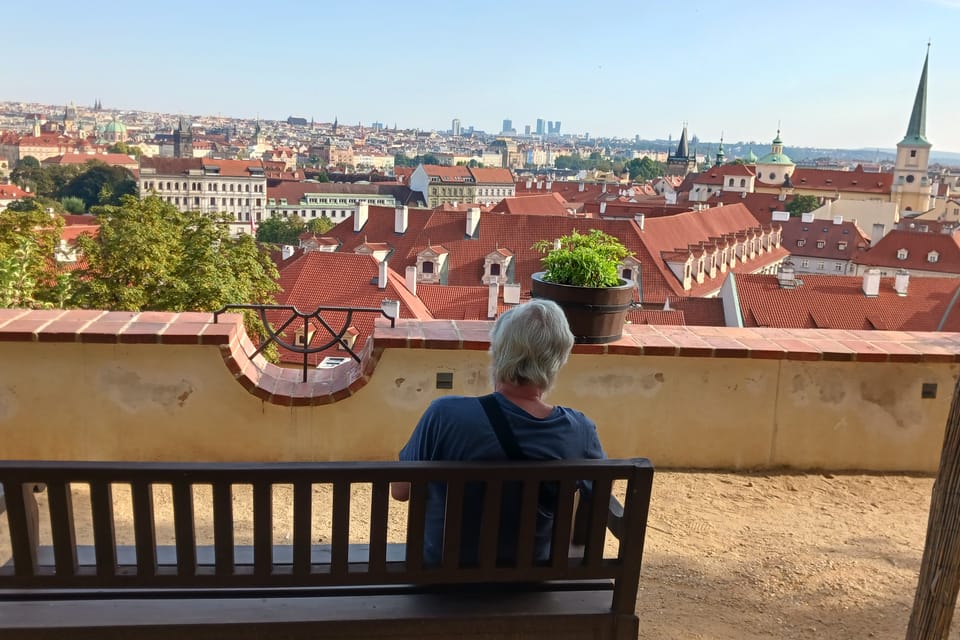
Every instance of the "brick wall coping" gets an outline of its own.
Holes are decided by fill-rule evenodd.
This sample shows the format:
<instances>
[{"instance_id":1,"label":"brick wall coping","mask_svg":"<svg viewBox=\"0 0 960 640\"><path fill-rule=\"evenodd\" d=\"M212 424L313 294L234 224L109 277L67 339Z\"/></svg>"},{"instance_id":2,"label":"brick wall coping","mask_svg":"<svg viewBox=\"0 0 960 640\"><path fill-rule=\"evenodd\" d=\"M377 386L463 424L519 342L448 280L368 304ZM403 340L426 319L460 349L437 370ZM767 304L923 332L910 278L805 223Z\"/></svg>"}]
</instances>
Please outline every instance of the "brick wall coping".
<instances>
[{"instance_id":1,"label":"brick wall coping","mask_svg":"<svg viewBox=\"0 0 960 640\"><path fill-rule=\"evenodd\" d=\"M245 332L240 314L223 314L215 325L211 313L117 312L90 310L42 310L0 309L0 342L33 342L202 345L218 346L227 367L244 388L264 401L287 406L323 405L348 397L366 384L385 348L404 348L486 350L489 346L490 321L431 320L398 320L395 329L379 318L373 336L360 352L361 362L349 362L331 369L310 369L307 382L302 382L302 370L275 366L260 357L248 358L256 350ZM622 339L604 345L575 345L574 354L605 354L696 357L774 359L779 360L920 363L960 363L960 333L866 331L626 325Z\"/></svg>"}]
</instances>

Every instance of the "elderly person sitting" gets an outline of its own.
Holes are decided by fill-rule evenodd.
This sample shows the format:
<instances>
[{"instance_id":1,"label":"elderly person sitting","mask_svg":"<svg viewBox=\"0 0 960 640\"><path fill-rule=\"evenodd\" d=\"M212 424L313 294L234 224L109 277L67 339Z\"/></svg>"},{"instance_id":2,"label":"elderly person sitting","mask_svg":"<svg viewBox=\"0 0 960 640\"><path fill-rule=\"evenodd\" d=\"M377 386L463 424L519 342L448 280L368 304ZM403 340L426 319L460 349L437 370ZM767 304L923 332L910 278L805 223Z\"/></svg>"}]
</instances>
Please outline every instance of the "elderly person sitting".
<instances>
[{"instance_id":1,"label":"elderly person sitting","mask_svg":"<svg viewBox=\"0 0 960 640\"><path fill-rule=\"evenodd\" d=\"M454 460L476 461L514 459L544 460L605 458L595 424L579 411L546 403L543 398L570 354L574 339L562 310L552 301L535 299L506 311L494 324L491 333L492 380L495 393L482 397L447 396L434 400L423 414L398 458L405 461ZM446 486L434 483L428 487L424 545L424 563L439 564L442 554ZM482 489L468 487L465 493L461 564L475 564L481 523ZM507 563L515 557L519 497L504 491L498 552L499 559ZM539 561L548 558L556 488L543 483L540 494L535 556ZM394 499L409 499L409 484L397 483L390 488Z\"/></svg>"}]
</instances>

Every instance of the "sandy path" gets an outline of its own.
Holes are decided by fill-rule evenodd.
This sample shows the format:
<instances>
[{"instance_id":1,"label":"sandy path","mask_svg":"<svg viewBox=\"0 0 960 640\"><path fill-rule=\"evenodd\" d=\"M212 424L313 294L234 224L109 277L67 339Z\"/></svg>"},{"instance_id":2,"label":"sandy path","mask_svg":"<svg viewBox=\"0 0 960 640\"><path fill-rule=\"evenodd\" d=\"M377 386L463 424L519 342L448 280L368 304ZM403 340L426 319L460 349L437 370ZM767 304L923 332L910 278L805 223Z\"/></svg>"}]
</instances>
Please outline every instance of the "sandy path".
<instances>
[{"instance_id":1,"label":"sandy path","mask_svg":"<svg viewBox=\"0 0 960 640\"><path fill-rule=\"evenodd\" d=\"M903 638L912 602L924 541L932 478L903 476L748 474L657 472L637 608L641 619L641 638L700 638L750 640L772 638ZM289 544L292 500L290 487L277 487L274 496L274 542ZM315 487L314 541L330 541L329 488ZM195 498L199 543L212 544L209 493L199 489ZM158 538L172 543L172 509L167 491L156 492ZM75 491L79 544L92 544L87 493L81 487ZM117 490L118 543L133 544L128 494ZM401 541L406 515L403 504L391 503L391 541ZM351 541L365 542L368 515L359 509L351 515ZM249 513L252 501L249 490L235 491L235 514ZM249 523L238 516L237 544L249 544L253 536ZM8 544L5 519L0 527L0 560L6 559ZM361 504L368 499L364 486L356 489ZM949 637L960 640L960 622Z\"/></svg>"}]
</instances>

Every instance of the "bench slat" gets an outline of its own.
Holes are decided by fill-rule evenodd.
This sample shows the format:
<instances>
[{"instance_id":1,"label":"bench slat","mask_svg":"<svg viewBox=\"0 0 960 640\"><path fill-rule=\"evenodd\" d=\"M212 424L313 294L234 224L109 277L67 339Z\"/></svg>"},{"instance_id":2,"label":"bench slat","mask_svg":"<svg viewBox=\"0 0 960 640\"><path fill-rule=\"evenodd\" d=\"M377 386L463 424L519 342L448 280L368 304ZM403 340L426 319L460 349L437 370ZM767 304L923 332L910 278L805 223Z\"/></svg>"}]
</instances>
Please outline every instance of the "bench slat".
<instances>
[{"instance_id":1,"label":"bench slat","mask_svg":"<svg viewBox=\"0 0 960 640\"><path fill-rule=\"evenodd\" d=\"M232 484L224 482L215 482L212 487L214 538L216 571L217 575L228 576L234 574L234 523L232 503Z\"/></svg>"},{"instance_id":2,"label":"bench slat","mask_svg":"<svg viewBox=\"0 0 960 640\"><path fill-rule=\"evenodd\" d=\"M459 566L462 537L462 525L464 492L465 488L463 482L451 481L446 484L446 496L442 564L445 570L455 570Z\"/></svg>"},{"instance_id":3,"label":"bench slat","mask_svg":"<svg viewBox=\"0 0 960 640\"><path fill-rule=\"evenodd\" d=\"M178 574L182 576L195 575L197 565L194 514L193 507L193 485L187 482L173 483L172 491L174 514L174 526L176 542Z\"/></svg>"},{"instance_id":4,"label":"bench slat","mask_svg":"<svg viewBox=\"0 0 960 640\"><path fill-rule=\"evenodd\" d=\"M309 481L299 480L294 483L293 542L294 551L293 560L293 571L295 575L309 575L311 568L310 554L312 531L312 485Z\"/></svg>"},{"instance_id":5,"label":"bench slat","mask_svg":"<svg viewBox=\"0 0 960 640\"><path fill-rule=\"evenodd\" d=\"M254 545L254 571L257 576L269 576L272 572L273 559L272 554L273 548L272 539L273 535L272 512L272 484L260 481L253 484L253 523Z\"/></svg>"},{"instance_id":6,"label":"bench slat","mask_svg":"<svg viewBox=\"0 0 960 640\"><path fill-rule=\"evenodd\" d=\"M349 531L350 517L350 485L345 481L338 481L333 484L332 527L332 554L330 571L332 575L341 576L347 572L348 564Z\"/></svg>"},{"instance_id":7,"label":"bench slat","mask_svg":"<svg viewBox=\"0 0 960 640\"><path fill-rule=\"evenodd\" d=\"M33 494L32 482L14 482L4 481L4 492L6 499L6 508L10 533L12 552L16 577L29 577L35 575L37 568L37 558L39 539L39 509Z\"/></svg>"},{"instance_id":8,"label":"bench slat","mask_svg":"<svg viewBox=\"0 0 960 640\"><path fill-rule=\"evenodd\" d=\"M379 573L385 571L389 510L389 483L384 481L374 482L371 489L371 511L369 549L369 560L371 571Z\"/></svg>"},{"instance_id":9,"label":"bench slat","mask_svg":"<svg viewBox=\"0 0 960 640\"><path fill-rule=\"evenodd\" d=\"M612 489L612 483L609 477L595 480L592 485L592 493L590 500L589 518L584 553L584 562L591 567L599 564L603 556L605 541L605 533L608 516L609 502Z\"/></svg>"},{"instance_id":10,"label":"bench slat","mask_svg":"<svg viewBox=\"0 0 960 640\"><path fill-rule=\"evenodd\" d=\"M407 572L419 571L423 564L423 554L424 528L426 509L427 488L426 482L411 482L408 504L408 518L406 536L407 543L406 550Z\"/></svg>"},{"instance_id":11,"label":"bench slat","mask_svg":"<svg viewBox=\"0 0 960 640\"><path fill-rule=\"evenodd\" d=\"M569 479L561 481L558 489L556 510L554 518L554 528L551 543L551 565L558 570L567 564L571 534L574 506L577 501L575 495L577 490L576 481Z\"/></svg>"},{"instance_id":12,"label":"bench slat","mask_svg":"<svg viewBox=\"0 0 960 640\"><path fill-rule=\"evenodd\" d=\"M93 530L96 555L97 573L99 577L104 578L114 575L117 569L116 554L116 538L112 487L110 483L99 480L90 483L90 494Z\"/></svg>"},{"instance_id":13,"label":"bench slat","mask_svg":"<svg viewBox=\"0 0 960 640\"><path fill-rule=\"evenodd\" d=\"M133 510L136 553L137 573L139 577L144 578L156 575L157 571L156 538L154 515L153 488L151 483L144 481L134 481L131 486L131 491Z\"/></svg>"},{"instance_id":14,"label":"bench slat","mask_svg":"<svg viewBox=\"0 0 960 640\"><path fill-rule=\"evenodd\" d=\"M77 570L76 545L76 539L71 488L68 482L56 480L47 483L47 487L51 533L54 547L56 574L66 576L75 574Z\"/></svg>"},{"instance_id":15,"label":"bench slat","mask_svg":"<svg viewBox=\"0 0 960 640\"><path fill-rule=\"evenodd\" d=\"M481 531L478 556L481 568L488 570L494 568L496 564L498 551L498 538L500 523L500 507L502 498L503 484L499 479L492 478L485 484Z\"/></svg>"}]
</instances>

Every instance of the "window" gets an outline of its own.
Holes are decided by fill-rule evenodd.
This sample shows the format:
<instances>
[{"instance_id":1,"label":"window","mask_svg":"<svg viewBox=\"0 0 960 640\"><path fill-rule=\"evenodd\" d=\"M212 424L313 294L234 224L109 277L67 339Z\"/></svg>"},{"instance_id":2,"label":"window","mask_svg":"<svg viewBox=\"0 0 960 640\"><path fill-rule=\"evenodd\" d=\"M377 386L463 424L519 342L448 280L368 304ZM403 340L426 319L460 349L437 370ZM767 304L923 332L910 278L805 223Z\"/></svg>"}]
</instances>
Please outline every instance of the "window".
<instances>
[{"instance_id":1,"label":"window","mask_svg":"<svg viewBox=\"0 0 960 640\"><path fill-rule=\"evenodd\" d=\"M621 277L628 280L632 280L633 276L632 275L632 270L628 268L624 268L622 271Z\"/></svg>"},{"instance_id":2,"label":"window","mask_svg":"<svg viewBox=\"0 0 960 640\"><path fill-rule=\"evenodd\" d=\"M802 247L805 246L805 239L798 239L796 243L798 247Z\"/></svg>"},{"instance_id":3,"label":"window","mask_svg":"<svg viewBox=\"0 0 960 640\"><path fill-rule=\"evenodd\" d=\"M939 255L937 251L932 251L928 253L927 258L928 262L933 263L937 263L939 259Z\"/></svg>"},{"instance_id":4,"label":"window","mask_svg":"<svg viewBox=\"0 0 960 640\"><path fill-rule=\"evenodd\" d=\"M800 262L800 266L804 268L808 268L809 266L809 260L801 260Z\"/></svg>"},{"instance_id":5,"label":"window","mask_svg":"<svg viewBox=\"0 0 960 640\"><path fill-rule=\"evenodd\" d=\"M820 270L824 270L825 268L825 262L821 261L819 263L818 261L817 269Z\"/></svg>"},{"instance_id":6,"label":"window","mask_svg":"<svg viewBox=\"0 0 960 640\"><path fill-rule=\"evenodd\" d=\"M434 274L434 266L433 262L429 261L424 261L422 264L422 272L425 274Z\"/></svg>"},{"instance_id":7,"label":"window","mask_svg":"<svg viewBox=\"0 0 960 640\"><path fill-rule=\"evenodd\" d=\"M846 249L848 244L846 241L841 241L839 242L838 243L838 250L842 251Z\"/></svg>"},{"instance_id":8,"label":"window","mask_svg":"<svg viewBox=\"0 0 960 640\"><path fill-rule=\"evenodd\" d=\"M769 179L773 180L777 177L776 176L775 172L770 172L769 177Z\"/></svg>"},{"instance_id":9,"label":"window","mask_svg":"<svg viewBox=\"0 0 960 640\"><path fill-rule=\"evenodd\" d=\"M897 252L897 259L902 260L903 260L907 259L908 255L908 250L904 248L900 248Z\"/></svg>"},{"instance_id":10,"label":"window","mask_svg":"<svg viewBox=\"0 0 960 640\"><path fill-rule=\"evenodd\" d=\"M817 248L820 249L821 249L825 247L825 241L823 240L818 240L817 243Z\"/></svg>"},{"instance_id":11,"label":"window","mask_svg":"<svg viewBox=\"0 0 960 640\"><path fill-rule=\"evenodd\" d=\"M734 180L733 178L729 178L728 186L734 186Z\"/></svg>"},{"instance_id":12,"label":"window","mask_svg":"<svg viewBox=\"0 0 960 640\"><path fill-rule=\"evenodd\" d=\"M746 187L746 179L741 179L740 182L740 187Z\"/></svg>"},{"instance_id":13,"label":"window","mask_svg":"<svg viewBox=\"0 0 960 640\"><path fill-rule=\"evenodd\" d=\"M910 152L910 156L911 158L915 158L917 155L917 151L915 150L911 150Z\"/></svg>"},{"instance_id":14,"label":"window","mask_svg":"<svg viewBox=\"0 0 960 640\"><path fill-rule=\"evenodd\" d=\"M909 183L913 183L915 179L915 175L914 177L912 174L906 176L906 182Z\"/></svg>"},{"instance_id":15,"label":"window","mask_svg":"<svg viewBox=\"0 0 960 640\"><path fill-rule=\"evenodd\" d=\"M490 276L501 276L501 265L498 263L492 263L490 266Z\"/></svg>"},{"instance_id":16,"label":"window","mask_svg":"<svg viewBox=\"0 0 960 640\"><path fill-rule=\"evenodd\" d=\"M835 271L840 272L844 271L843 270L843 264L841 263L836 263L835 266Z\"/></svg>"}]
</instances>

